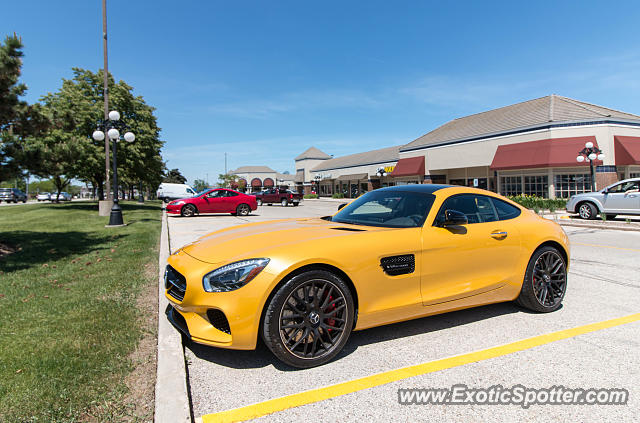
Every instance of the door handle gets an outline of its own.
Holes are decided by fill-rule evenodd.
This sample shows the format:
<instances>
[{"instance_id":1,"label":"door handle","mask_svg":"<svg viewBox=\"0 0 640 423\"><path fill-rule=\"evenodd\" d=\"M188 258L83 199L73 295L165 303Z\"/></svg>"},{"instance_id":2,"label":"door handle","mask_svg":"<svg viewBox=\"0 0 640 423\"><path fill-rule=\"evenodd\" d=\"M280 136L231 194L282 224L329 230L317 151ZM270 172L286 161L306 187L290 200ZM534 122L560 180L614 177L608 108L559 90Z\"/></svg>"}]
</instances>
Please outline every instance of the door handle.
<instances>
[{"instance_id":1,"label":"door handle","mask_svg":"<svg viewBox=\"0 0 640 423\"><path fill-rule=\"evenodd\" d=\"M506 238L508 234L506 231L495 231L497 232L492 232L491 235L493 238L500 239Z\"/></svg>"}]
</instances>

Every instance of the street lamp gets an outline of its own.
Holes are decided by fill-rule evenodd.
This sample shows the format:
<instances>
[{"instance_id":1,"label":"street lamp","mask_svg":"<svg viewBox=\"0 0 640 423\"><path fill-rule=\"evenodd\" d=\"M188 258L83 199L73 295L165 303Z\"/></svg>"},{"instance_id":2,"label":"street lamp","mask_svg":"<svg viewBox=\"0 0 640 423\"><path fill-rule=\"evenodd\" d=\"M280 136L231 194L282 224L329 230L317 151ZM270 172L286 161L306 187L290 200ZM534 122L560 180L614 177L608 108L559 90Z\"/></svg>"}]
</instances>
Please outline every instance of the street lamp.
<instances>
[{"instance_id":1,"label":"street lamp","mask_svg":"<svg viewBox=\"0 0 640 423\"><path fill-rule=\"evenodd\" d=\"M111 211L108 227L116 227L124 225L123 221L122 210L119 204L118 196L117 161L117 142L119 142L121 135L120 131L126 131L123 136L124 140L131 143L135 140L135 136L132 132L128 131L129 127L125 123L120 120L120 113L114 110L108 113L108 118L98 124L98 128L92 134L93 139L97 141L101 141L105 139L105 133L112 142L113 155L114 201Z\"/></svg>"},{"instance_id":2,"label":"street lamp","mask_svg":"<svg viewBox=\"0 0 640 423\"><path fill-rule=\"evenodd\" d=\"M380 176L381 178L387 175L387 174L384 167L379 167L377 170L376 174Z\"/></svg>"},{"instance_id":3,"label":"street lamp","mask_svg":"<svg viewBox=\"0 0 640 423\"><path fill-rule=\"evenodd\" d=\"M599 149L591 142L586 142L585 147L581 150L576 158L577 162L581 163L588 159L590 164L591 180L591 188L592 192L596 192L595 181L595 171L593 162L596 160L602 161L605 157L604 153Z\"/></svg>"}]
</instances>

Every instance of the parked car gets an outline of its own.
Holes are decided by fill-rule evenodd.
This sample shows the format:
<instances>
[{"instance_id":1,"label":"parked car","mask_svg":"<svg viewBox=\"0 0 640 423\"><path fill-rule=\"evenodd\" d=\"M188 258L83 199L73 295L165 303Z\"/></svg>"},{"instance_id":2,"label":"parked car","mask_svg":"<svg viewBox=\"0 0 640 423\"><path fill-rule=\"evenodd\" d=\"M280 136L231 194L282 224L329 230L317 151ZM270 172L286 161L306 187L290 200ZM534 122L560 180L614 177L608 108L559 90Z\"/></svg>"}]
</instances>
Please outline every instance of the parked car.
<instances>
[{"instance_id":1,"label":"parked car","mask_svg":"<svg viewBox=\"0 0 640 423\"><path fill-rule=\"evenodd\" d=\"M65 192L60 192L59 196L58 197L57 193L52 193L50 196L50 200L53 201L63 201L70 201L72 200L72 196L69 193Z\"/></svg>"},{"instance_id":2,"label":"parked car","mask_svg":"<svg viewBox=\"0 0 640 423\"><path fill-rule=\"evenodd\" d=\"M271 189L256 193L256 199L258 206L265 204L270 204L278 203L283 206L287 206L289 204L293 204L294 206L298 206L300 201L302 201L303 195L301 194L292 192L291 190L278 188Z\"/></svg>"},{"instance_id":3,"label":"parked car","mask_svg":"<svg viewBox=\"0 0 640 423\"><path fill-rule=\"evenodd\" d=\"M495 193L474 188L427 184L388 187L374 190L356 199L333 216L254 223L230 227L208 234L169 257L165 275L165 294L171 305L166 311L169 321L192 341L216 347L244 350L255 349L260 338L277 358L291 366L305 368L321 365L336 357L344 347L352 331L481 305L511 301L536 312L551 312L560 308L566 291L570 249L568 238L560 226Z\"/></svg>"},{"instance_id":4,"label":"parked car","mask_svg":"<svg viewBox=\"0 0 640 423\"><path fill-rule=\"evenodd\" d=\"M51 199L51 194L47 192L42 192L37 195L37 200L38 202L43 201L47 201Z\"/></svg>"},{"instance_id":5,"label":"parked car","mask_svg":"<svg viewBox=\"0 0 640 423\"><path fill-rule=\"evenodd\" d=\"M194 197L197 193L192 187L186 184L166 183L161 183L157 191L157 197L167 203L172 200Z\"/></svg>"},{"instance_id":6,"label":"parked car","mask_svg":"<svg viewBox=\"0 0 640 423\"><path fill-rule=\"evenodd\" d=\"M582 219L595 219L598 214L605 215L607 219L614 219L618 214L631 215L640 215L640 178L631 178L613 184L600 191L580 194L571 196L567 203L566 208L567 212L572 213L578 213Z\"/></svg>"},{"instance_id":7,"label":"parked car","mask_svg":"<svg viewBox=\"0 0 640 423\"><path fill-rule=\"evenodd\" d=\"M202 192L196 197L179 199L169 202L166 207L167 214L179 214L184 217L191 217L201 213L230 213L234 215L246 216L252 211L257 209L256 198L231 189L210 189Z\"/></svg>"},{"instance_id":8,"label":"parked car","mask_svg":"<svg viewBox=\"0 0 640 423\"><path fill-rule=\"evenodd\" d=\"M26 204L27 198L25 193L18 189L14 188L0 188L0 202L2 201L18 203L20 201Z\"/></svg>"}]
</instances>

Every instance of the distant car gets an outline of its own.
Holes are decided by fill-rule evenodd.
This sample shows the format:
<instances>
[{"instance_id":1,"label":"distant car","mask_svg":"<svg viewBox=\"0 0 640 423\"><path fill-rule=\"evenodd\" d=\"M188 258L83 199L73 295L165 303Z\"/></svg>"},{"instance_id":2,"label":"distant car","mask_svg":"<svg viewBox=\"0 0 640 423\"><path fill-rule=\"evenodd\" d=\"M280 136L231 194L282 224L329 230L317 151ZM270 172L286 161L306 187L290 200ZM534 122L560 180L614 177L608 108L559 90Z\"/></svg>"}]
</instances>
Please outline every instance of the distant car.
<instances>
[{"instance_id":1,"label":"distant car","mask_svg":"<svg viewBox=\"0 0 640 423\"><path fill-rule=\"evenodd\" d=\"M43 201L47 201L51 199L51 194L47 192L42 192L44 193L39 193L37 196L37 200L38 202Z\"/></svg>"},{"instance_id":2,"label":"distant car","mask_svg":"<svg viewBox=\"0 0 640 423\"><path fill-rule=\"evenodd\" d=\"M50 196L50 200L55 202L57 197L58 201L71 201L72 197L69 193L66 192L62 192L58 195L60 196L57 196L57 193L52 193Z\"/></svg>"},{"instance_id":3,"label":"distant car","mask_svg":"<svg viewBox=\"0 0 640 423\"><path fill-rule=\"evenodd\" d=\"M618 214L631 215L640 215L640 178L631 178L616 183L609 186L598 192L592 192L574 195L568 200L566 207L567 212L572 213L578 213L581 218L590 220L596 218L598 214L605 215L607 219L614 219Z\"/></svg>"},{"instance_id":4,"label":"distant car","mask_svg":"<svg viewBox=\"0 0 640 423\"><path fill-rule=\"evenodd\" d=\"M172 200L187 198L196 196L197 194L195 190L190 186L186 184L166 183L161 183L157 191L157 197L165 202L168 202Z\"/></svg>"},{"instance_id":5,"label":"distant car","mask_svg":"<svg viewBox=\"0 0 640 423\"><path fill-rule=\"evenodd\" d=\"M278 203L285 207L289 204L293 204L294 206L298 206L303 197L302 194L292 192L291 190L278 188L273 188L257 193L256 194L256 199L259 206L263 204L269 204Z\"/></svg>"},{"instance_id":6,"label":"distant car","mask_svg":"<svg viewBox=\"0 0 640 423\"><path fill-rule=\"evenodd\" d=\"M179 199L169 202L166 207L167 213L172 214L179 214L184 217L191 217L201 213L230 213L234 215L246 216L252 211L257 209L256 197L229 189L210 189L199 193L196 197Z\"/></svg>"},{"instance_id":7,"label":"distant car","mask_svg":"<svg viewBox=\"0 0 640 423\"><path fill-rule=\"evenodd\" d=\"M0 188L0 202L2 201L18 203L20 201L26 204L27 198L25 193L20 190L16 188Z\"/></svg>"}]
</instances>

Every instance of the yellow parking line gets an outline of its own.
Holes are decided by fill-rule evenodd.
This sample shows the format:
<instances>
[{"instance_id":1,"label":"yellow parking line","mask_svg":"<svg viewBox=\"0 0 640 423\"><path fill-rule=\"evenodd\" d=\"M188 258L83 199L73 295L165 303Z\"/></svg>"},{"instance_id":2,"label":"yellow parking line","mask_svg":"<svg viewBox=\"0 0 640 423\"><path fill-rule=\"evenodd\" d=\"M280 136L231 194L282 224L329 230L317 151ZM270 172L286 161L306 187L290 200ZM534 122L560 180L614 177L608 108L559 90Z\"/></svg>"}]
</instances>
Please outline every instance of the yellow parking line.
<instances>
[{"instance_id":1,"label":"yellow parking line","mask_svg":"<svg viewBox=\"0 0 640 423\"><path fill-rule=\"evenodd\" d=\"M400 380L506 355L583 334L634 322L640 320L640 313L623 317L585 325L525 339L511 343L482 350L389 371L321 388L314 389L238 408L202 416L202 423L219 422L229 422L242 421L263 416L280 411L333 398L362 390L379 386Z\"/></svg>"},{"instance_id":2,"label":"yellow parking line","mask_svg":"<svg viewBox=\"0 0 640 423\"><path fill-rule=\"evenodd\" d=\"M640 251L640 249L621 247L614 246L595 244L576 242L571 242L572 245L578 245L595 247L602 248L607 248L623 250L632 251Z\"/></svg>"}]
</instances>

